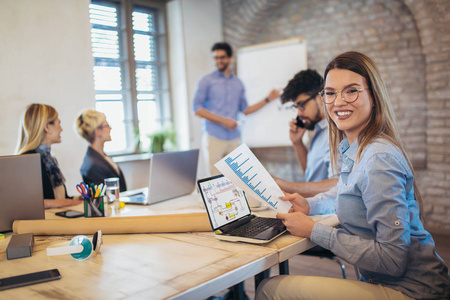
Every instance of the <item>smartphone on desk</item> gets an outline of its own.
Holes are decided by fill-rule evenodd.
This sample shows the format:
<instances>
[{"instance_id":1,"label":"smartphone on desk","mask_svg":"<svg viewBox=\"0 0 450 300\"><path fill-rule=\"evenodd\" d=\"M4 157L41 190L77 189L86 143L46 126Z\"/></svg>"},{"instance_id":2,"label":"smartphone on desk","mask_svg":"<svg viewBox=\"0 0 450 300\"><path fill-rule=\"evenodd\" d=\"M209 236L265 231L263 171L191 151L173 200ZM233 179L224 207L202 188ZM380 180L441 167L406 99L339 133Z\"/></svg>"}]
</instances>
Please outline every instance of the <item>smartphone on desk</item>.
<instances>
[{"instance_id":1,"label":"smartphone on desk","mask_svg":"<svg viewBox=\"0 0 450 300\"><path fill-rule=\"evenodd\" d=\"M64 211L55 213L55 215L67 218L76 218L84 216L84 214L85 213L72 210L66 210L68 211Z\"/></svg>"},{"instance_id":2,"label":"smartphone on desk","mask_svg":"<svg viewBox=\"0 0 450 300\"><path fill-rule=\"evenodd\" d=\"M49 281L57 280L61 278L61 275L58 269L49 270L32 273L5 278L0 278L0 291L29 285L41 283Z\"/></svg>"},{"instance_id":3,"label":"smartphone on desk","mask_svg":"<svg viewBox=\"0 0 450 300\"><path fill-rule=\"evenodd\" d=\"M296 118L296 122L295 124L297 127L304 128L305 126L303 122L298 115Z\"/></svg>"}]
</instances>

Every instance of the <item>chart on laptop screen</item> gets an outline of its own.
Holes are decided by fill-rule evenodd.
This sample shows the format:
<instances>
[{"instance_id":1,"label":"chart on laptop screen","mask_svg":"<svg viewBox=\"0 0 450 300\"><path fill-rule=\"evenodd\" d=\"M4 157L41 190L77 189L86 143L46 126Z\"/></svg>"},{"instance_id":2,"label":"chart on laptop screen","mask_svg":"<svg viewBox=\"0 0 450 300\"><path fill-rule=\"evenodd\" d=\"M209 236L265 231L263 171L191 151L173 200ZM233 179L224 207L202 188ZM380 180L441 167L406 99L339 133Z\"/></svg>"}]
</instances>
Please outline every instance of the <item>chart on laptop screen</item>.
<instances>
[{"instance_id":1,"label":"chart on laptop screen","mask_svg":"<svg viewBox=\"0 0 450 300\"><path fill-rule=\"evenodd\" d=\"M207 210L214 228L220 227L246 215L250 214L250 210L242 190L237 187L230 181L224 177L220 177L200 183L200 185L204 197Z\"/></svg>"}]
</instances>

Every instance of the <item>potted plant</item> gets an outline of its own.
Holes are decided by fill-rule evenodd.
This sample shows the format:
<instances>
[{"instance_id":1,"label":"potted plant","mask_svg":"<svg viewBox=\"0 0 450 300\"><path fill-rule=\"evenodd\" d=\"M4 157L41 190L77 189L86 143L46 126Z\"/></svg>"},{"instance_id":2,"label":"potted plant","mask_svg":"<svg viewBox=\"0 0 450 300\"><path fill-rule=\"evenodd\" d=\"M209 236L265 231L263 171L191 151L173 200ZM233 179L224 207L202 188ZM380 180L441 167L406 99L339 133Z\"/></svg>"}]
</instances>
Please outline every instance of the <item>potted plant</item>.
<instances>
[{"instance_id":1,"label":"potted plant","mask_svg":"<svg viewBox=\"0 0 450 300\"><path fill-rule=\"evenodd\" d=\"M172 145L173 148L176 144L176 135L175 131L171 128L164 128L160 130L153 133L153 134L148 135L151 140L150 152L155 153L160 153L165 151L165 145L167 148L166 142L169 141Z\"/></svg>"}]
</instances>

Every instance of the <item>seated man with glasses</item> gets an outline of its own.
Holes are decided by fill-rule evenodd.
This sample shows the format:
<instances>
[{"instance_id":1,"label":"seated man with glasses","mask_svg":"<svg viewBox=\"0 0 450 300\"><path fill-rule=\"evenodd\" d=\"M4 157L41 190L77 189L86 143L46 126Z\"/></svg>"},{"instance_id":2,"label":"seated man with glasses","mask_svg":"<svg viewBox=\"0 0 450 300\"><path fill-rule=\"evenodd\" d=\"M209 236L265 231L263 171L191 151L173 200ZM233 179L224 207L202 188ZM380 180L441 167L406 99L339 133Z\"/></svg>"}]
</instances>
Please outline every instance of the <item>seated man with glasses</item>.
<instances>
[{"instance_id":1,"label":"seated man with glasses","mask_svg":"<svg viewBox=\"0 0 450 300\"><path fill-rule=\"evenodd\" d=\"M113 162L111 158L106 155L103 150L105 142L111 141L111 127L107 122L105 114L94 110L85 110L80 114L76 120L76 124L79 135L88 141L90 145L89 145L82 165L80 171L84 182L89 185L92 183L96 185L103 183L106 178L118 177L120 180L120 192L127 190L125 179L122 172L117 164Z\"/></svg>"},{"instance_id":2,"label":"seated man with glasses","mask_svg":"<svg viewBox=\"0 0 450 300\"><path fill-rule=\"evenodd\" d=\"M336 185L338 180L338 174L332 174L328 136L328 124L324 114L324 105L319 93L323 87L323 78L314 70L309 69L297 73L288 83L284 89L281 98L282 103L293 101L292 108L297 111L297 118L290 122L290 138L296 151L297 157L305 174L305 182L286 182L280 179L276 179L277 183L283 191L290 193L297 193L305 197L310 197L322 192L327 191ZM309 151L302 139L307 130L315 130Z\"/></svg>"}]
</instances>

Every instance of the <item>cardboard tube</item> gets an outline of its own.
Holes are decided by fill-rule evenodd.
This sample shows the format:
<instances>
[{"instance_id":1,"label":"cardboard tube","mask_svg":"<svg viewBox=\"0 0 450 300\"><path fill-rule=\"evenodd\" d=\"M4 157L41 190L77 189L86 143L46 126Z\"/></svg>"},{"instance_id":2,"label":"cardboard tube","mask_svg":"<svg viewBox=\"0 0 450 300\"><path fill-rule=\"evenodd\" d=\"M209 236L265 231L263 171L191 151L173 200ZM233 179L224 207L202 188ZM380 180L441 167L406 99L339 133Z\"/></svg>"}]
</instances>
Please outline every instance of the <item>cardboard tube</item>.
<instances>
[{"instance_id":1,"label":"cardboard tube","mask_svg":"<svg viewBox=\"0 0 450 300\"><path fill-rule=\"evenodd\" d=\"M123 217L86 218L74 219L60 219L38 220L17 220L13 222L13 232L17 234L28 233L32 233L35 235L65 235L92 234L101 229L103 234L117 234L140 233L166 233L187 232L210 231L212 230L206 213L192 213L188 214L155 215L149 216Z\"/></svg>"}]
</instances>

